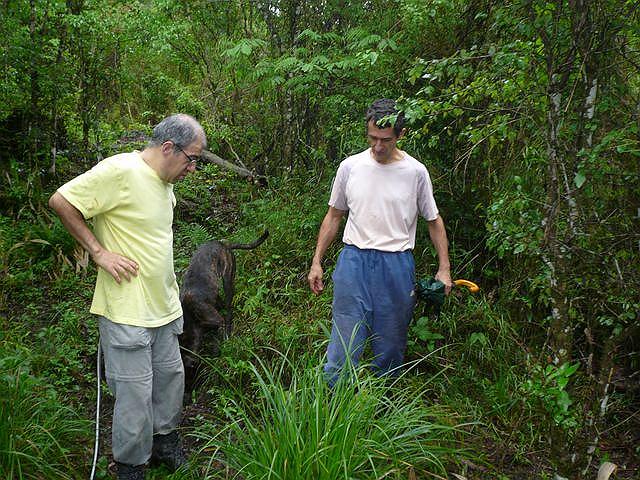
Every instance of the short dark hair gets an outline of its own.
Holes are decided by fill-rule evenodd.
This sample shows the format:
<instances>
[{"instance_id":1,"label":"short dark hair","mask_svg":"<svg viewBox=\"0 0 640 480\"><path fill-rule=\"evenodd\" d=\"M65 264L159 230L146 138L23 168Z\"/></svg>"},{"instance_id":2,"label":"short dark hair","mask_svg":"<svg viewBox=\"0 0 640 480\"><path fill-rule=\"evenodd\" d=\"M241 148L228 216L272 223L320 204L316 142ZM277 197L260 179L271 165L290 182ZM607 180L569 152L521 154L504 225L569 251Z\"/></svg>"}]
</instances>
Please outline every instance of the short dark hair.
<instances>
[{"instance_id":1,"label":"short dark hair","mask_svg":"<svg viewBox=\"0 0 640 480\"><path fill-rule=\"evenodd\" d=\"M373 120L376 126L381 129L393 126L394 132L397 138L403 130L405 120L404 113L397 108L396 103L393 99L383 98L373 102L366 112L366 124ZM383 122L379 121L386 117L395 117L395 123L389 119Z\"/></svg>"},{"instance_id":2,"label":"short dark hair","mask_svg":"<svg viewBox=\"0 0 640 480\"><path fill-rule=\"evenodd\" d=\"M154 127L149 145L153 147L162 145L165 141L172 141L176 147L183 148L187 148L200 137L203 141L203 147L206 147L206 136L202 127L194 118L186 114L174 114L164 119Z\"/></svg>"}]
</instances>

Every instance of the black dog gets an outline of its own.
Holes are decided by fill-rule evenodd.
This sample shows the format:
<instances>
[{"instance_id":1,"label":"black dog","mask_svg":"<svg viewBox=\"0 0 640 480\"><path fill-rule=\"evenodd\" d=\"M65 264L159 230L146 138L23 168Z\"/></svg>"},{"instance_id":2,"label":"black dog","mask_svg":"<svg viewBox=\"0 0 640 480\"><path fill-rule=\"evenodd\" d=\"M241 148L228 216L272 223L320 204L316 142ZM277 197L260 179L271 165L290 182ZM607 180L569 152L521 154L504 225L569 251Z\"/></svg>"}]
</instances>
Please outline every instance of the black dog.
<instances>
[{"instance_id":1,"label":"black dog","mask_svg":"<svg viewBox=\"0 0 640 480\"><path fill-rule=\"evenodd\" d=\"M235 261L233 250L238 249L246 250L255 248L265 241L269 234L266 230L261 237L249 244L224 244L215 240L202 244L193 255L184 277L180 294L184 319L184 331L181 341L185 371L187 391L192 390L196 376L198 364L197 357L206 331L214 332L214 342L218 341L217 334L221 329L226 340L232 331L232 302L234 293ZM220 299L220 286L224 291L224 299ZM219 313L224 307L224 317ZM218 350L216 342L213 349Z\"/></svg>"}]
</instances>

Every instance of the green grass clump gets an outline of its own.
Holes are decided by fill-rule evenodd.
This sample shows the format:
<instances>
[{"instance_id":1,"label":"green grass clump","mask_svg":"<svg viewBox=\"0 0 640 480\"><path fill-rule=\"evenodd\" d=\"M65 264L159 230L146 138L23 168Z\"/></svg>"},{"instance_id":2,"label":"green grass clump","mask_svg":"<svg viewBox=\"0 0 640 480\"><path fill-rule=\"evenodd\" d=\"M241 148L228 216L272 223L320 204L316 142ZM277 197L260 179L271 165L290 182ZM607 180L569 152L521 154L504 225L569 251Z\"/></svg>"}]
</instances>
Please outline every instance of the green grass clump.
<instances>
[{"instance_id":1,"label":"green grass clump","mask_svg":"<svg viewBox=\"0 0 640 480\"><path fill-rule=\"evenodd\" d=\"M226 466L226 475L244 479L342 479L407 478L411 471L422 478L429 473L446 475L445 465L463 453L455 438L460 430L449 423L441 409L427 405L419 389L393 384L360 371L350 381L340 381L333 390L328 387L315 357L311 355L292 360L283 355L281 362L269 365L259 357L250 366L253 384L252 393L239 394L228 409L228 425L216 433L199 435L206 442L203 452L208 452L210 469L206 472L207 478L218 478L223 472L212 467Z\"/></svg>"},{"instance_id":2,"label":"green grass clump","mask_svg":"<svg viewBox=\"0 0 640 480\"><path fill-rule=\"evenodd\" d=\"M68 479L77 478L78 456L87 454L73 449L80 445L88 445L90 436L90 422L79 418L71 409L63 404L50 384L30 371L30 353L27 349L14 347L0 342L0 434L0 478L17 480L26 479Z\"/></svg>"}]
</instances>

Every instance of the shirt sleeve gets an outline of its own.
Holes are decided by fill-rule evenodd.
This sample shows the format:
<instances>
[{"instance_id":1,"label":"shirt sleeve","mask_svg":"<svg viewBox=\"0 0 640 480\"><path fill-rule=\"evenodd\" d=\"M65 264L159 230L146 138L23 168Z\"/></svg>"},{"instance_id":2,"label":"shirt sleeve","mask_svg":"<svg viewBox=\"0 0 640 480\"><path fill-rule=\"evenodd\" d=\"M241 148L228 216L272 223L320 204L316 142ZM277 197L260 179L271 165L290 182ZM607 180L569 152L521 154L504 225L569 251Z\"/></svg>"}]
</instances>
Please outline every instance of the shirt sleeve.
<instances>
[{"instance_id":1,"label":"shirt sleeve","mask_svg":"<svg viewBox=\"0 0 640 480\"><path fill-rule=\"evenodd\" d=\"M420 172L418 179L418 192L417 190L418 206L420 215L428 221L436 220L439 212L433 195L432 185L428 171L424 167Z\"/></svg>"},{"instance_id":2,"label":"shirt sleeve","mask_svg":"<svg viewBox=\"0 0 640 480\"><path fill-rule=\"evenodd\" d=\"M349 172L347 165L343 162L339 167L333 181L331 195L328 204L332 207L344 211L349 211L346 195L346 188Z\"/></svg>"},{"instance_id":3,"label":"shirt sleeve","mask_svg":"<svg viewBox=\"0 0 640 480\"><path fill-rule=\"evenodd\" d=\"M76 208L80 211L85 219L89 219L97 215L108 211L115 207L121 202L123 175L122 171L107 161L102 161L86 172L76 177L58 189L59 193Z\"/></svg>"}]
</instances>

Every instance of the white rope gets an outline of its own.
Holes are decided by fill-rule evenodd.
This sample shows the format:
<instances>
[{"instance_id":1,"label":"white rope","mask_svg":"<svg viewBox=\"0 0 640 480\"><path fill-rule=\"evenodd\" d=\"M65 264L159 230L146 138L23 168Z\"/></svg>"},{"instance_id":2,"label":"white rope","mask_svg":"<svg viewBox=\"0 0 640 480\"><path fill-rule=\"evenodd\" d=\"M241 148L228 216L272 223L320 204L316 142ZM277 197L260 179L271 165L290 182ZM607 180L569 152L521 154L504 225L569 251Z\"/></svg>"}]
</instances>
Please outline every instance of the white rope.
<instances>
[{"instance_id":1,"label":"white rope","mask_svg":"<svg viewBox=\"0 0 640 480\"><path fill-rule=\"evenodd\" d=\"M100 412L101 390L101 364L100 360L101 354L101 349L100 342L98 339L97 356L97 361L96 359L97 366L97 402L96 406L95 429L95 437L94 450L93 463L90 478L89 480L94 480L94 477L97 463L99 442L99 424Z\"/></svg>"}]
</instances>

